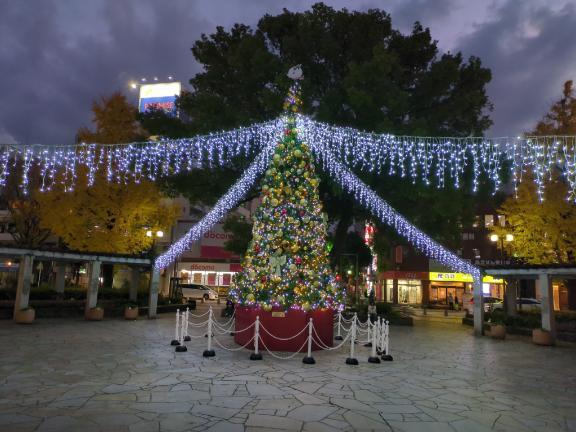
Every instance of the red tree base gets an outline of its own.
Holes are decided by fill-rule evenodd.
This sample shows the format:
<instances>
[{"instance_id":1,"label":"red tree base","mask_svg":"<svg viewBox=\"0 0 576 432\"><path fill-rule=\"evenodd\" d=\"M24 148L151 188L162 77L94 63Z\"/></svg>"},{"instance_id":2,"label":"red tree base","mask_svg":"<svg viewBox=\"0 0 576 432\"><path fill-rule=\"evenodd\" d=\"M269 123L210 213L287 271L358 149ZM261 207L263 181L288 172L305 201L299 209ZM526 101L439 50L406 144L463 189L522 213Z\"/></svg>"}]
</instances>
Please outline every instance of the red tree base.
<instances>
[{"instance_id":1,"label":"red tree base","mask_svg":"<svg viewBox=\"0 0 576 432\"><path fill-rule=\"evenodd\" d=\"M254 326L248 330L242 331L254 323L258 315L260 319L260 332L259 351L264 351L266 347L270 351L307 352L308 325L309 319L312 317L317 336L313 333L312 351L322 349L313 341L319 339L324 346L333 347L333 309L328 309L305 312L301 310L290 309L286 312L274 309L269 313L258 307L250 307L236 306L235 313L235 342L240 345L246 345L254 336ZM270 335L280 338L292 338L289 340L278 340ZM253 350L254 346L252 341L247 347ZM296 337L292 337L307 327L304 331Z\"/></svg>"}]
</instances>

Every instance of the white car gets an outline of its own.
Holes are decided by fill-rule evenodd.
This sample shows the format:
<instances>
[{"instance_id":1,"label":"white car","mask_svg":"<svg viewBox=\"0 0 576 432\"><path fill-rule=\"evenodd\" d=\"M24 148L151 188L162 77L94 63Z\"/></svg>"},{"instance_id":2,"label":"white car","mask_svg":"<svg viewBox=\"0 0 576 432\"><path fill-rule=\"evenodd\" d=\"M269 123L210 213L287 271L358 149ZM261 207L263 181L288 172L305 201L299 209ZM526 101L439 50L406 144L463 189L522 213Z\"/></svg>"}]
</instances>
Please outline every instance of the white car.
<instances>
[{"instance_id":1,"label":"white car","mask_svg":"<svg viewBox=\"0 0 576 432\"><path fill-rule=\"evenodd\" d=\"M517 310L527 311L534 312L539 312L541 309L541 302L538 300L534 298L518 298L517 301Z\"/></svg>"},{"instance_id":2,"label":"white car","mask_svg":"<svg viewBox=\"0 0 576 432\"><path fill-rule=\"evenodd\" d=\"M180 284L181 291L184 298L189 299L198 299L202 298L206 300L214 300L218 299L218 293L213 289L209 287L204 285L194 284Z\"/></svg>"}]
</instances>

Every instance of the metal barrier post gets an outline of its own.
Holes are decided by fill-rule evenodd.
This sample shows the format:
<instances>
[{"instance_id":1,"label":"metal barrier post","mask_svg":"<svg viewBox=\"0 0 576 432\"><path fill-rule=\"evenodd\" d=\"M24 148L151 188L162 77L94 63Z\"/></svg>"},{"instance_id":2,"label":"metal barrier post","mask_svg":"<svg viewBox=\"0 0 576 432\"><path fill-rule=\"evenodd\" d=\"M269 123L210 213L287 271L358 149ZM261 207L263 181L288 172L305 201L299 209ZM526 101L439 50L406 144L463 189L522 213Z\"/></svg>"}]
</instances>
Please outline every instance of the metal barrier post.
<instances>
[{"instance_id":1,"label":"metal barrier post","mask_svg":"<svg viewBox=\"0 0 576 432\"><path fill-rule=\"evenodd\" d=\"M315 364L315 360L312 356L312 344L313 322L313 318L309 318L308 329L308 337L307 356L303 358L303 363L306 364Z\"/></svg>"},{"instance_id":2,"label":"metal barrier post","mask_svg":"<svg viewBox=\"0 0 576 432\"><path fill-rule=\"evenodd\" d=\"M382 360L387 361L393 361L393 357L390 355L389 350L389 321L385 321L384 324L384 336L385 334L384 344L382 350Z\"/></svg>"},{"instance_id":3,"label":"metal barrier post","mask_svg":"<svg viewBox=\"0 0 576 432\"><path fill-rule=\"evenodd\" d=\"M184 341L191 341L191 337L188 334L189 313L189 307L186 307L185 318L186 323L184 337Z\"/></svg>"},{"instance_id":4,"label":"metal barrier post","mask_svg":"<svg viewBox=\"0 0 576 432\"><path fill-rule=\"evenodd\" d=\"M249 360L262 360L262 355L258 352L259 346L259 324L260 326L259 316L257 316L256 319L255 324L254 345L254 351L251 355Z\"/></svg>"},{"instance_id":5,"label":"metal barrier post","mask_svg":"<svg viewBox=\"0 0 576 432\"><path fill-rule=\"evenodd\" d=\"M379 335L377 331L377 326L375 323L374 326L372 333L371 354L367 361L370 363L380 363L380 358L378 357L376 352L377 348L378 337Z\"/></svg>"},{"instance_id":6,"label":"metal barrier post","mask_svg":"<svg viewBox=\"0 0 576 432\"><path fill-rule=\"evenodd\" d=\"M179 338L179 309L176 310L175 330L174 338L171 342L171 346L175 346L180 345Z\"/></svg>"},{"instance_id":7,"label":"metal barrier post","mask_svg":"<svg viewBox=\"0 0 576 432\"><path fill-rule=\"evenodd\" d=\"M356 313L354 316L355 319L352 322L351 331L350 355L351 356L346 359L346 364L351 365L358 365L358 361L354 356L354 345L356 342L356 327L357 323L356 318Z\"/></svg>"},{"instance_id":8,"label":"metal barrier post","mask_svg":"<svg viewBox=\"0 0 576 432\"><path fill-rule=\"evenodd\" d=\"M185 318L185 312L183 311L181 315L180 322L181 326L180 327L179 340L179 344L180 345L176 346L175 352L186 352L187 348L184 344L184 333L188 330L184 328L188 326L187 325Z\"/></svg>"},{"instance_id":9,"label":"metal barrier post","mask_svg":"<svg viewBox=\"0 0 576 432\"><path fill-rule=\"evenodd\" d=\"M335 340L343 340L343 338L341 334L341 326L342 326L341 322L342 316L341 311L338 311L338 322L337 327L338 325L337 331L337 335L335 336Z\"/></svg>"},{"instance_id":10,"label":"metal barrier post","mask_svg":"<svg viewBox=\"0 0 576 432\"><path fill-rule=\"evenodd\" d=\"M213 357L215 356L215 352L212 348L212 340L213 312L211 307L210 307L208 316L207 343L207 348L203 353L203 357Z\"/></svg>"}]
</instances>

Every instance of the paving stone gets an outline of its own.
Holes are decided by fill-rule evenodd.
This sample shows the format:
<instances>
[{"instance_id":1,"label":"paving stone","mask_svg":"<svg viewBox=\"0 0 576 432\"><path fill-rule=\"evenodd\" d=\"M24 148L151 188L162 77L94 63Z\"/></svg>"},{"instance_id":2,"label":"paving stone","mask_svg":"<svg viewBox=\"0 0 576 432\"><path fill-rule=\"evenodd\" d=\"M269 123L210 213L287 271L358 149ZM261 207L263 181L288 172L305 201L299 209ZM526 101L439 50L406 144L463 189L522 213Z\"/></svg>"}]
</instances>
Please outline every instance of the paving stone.
<instances>
[{"instance_id":1,"label":"paving stone","mask_svg":"<svg viewBox=\"0 0 576 432\"><path fill-rule=\"evenodd\" d=\"M302 426L302 422L294 419L277 417L273 416L263 415L250 414L245 424L246 426L257 427L272 429L276 429L299 430Z\"/></svg>"},{"instance_id":2,"label":"paving stone","mask_svg":"<svg viewBox=\"0 0 576 432\"><path fill-rule=\"evenodd\" d=\"M387 431L389 423L396 431L461 431L488 430L522 432L565 430L576 432L576 371L573 366L576 359L576 344L566 344L544 351L525 337L512 335L502 344L487 338L473 338L468 327L419 325L413 328L395 327L391 328L395 362L373 366L363 362L356 367L345 366L346 349L335 352L315 352L316 365L304 368L300 358L280 362L267 354L260 363L247 360L248 351L230 352L219 349L215 358L207 360L199 355L205 347L205 338L200 338L189 343L189 352L178 355L165 343L172 338L174 318L171 314L152 321L143 320L127 323L118 319L89 324L72 320L42 320L33 326L16 326L7 320L0 323L0 432L55 431L153 431L254 430L347 431L370 428ZM367 355L368 350L358 345L358 356ZM235 348L230 337L221 342ZM199 312L208 305L199 305Z\"/></svg>"},{"instance_id":3,"label":"paving stone","mask_svg":"<svg viewBox=\"0 0 576 432\"><path fill-rule=\"evenodd\" d=\"M286 416L300 420L304 422L310 422L319 421L327 417L334 412L338 408L330 406L306 405L307 406L302 406L291 411Z\"/></svg>"}]
</instances>

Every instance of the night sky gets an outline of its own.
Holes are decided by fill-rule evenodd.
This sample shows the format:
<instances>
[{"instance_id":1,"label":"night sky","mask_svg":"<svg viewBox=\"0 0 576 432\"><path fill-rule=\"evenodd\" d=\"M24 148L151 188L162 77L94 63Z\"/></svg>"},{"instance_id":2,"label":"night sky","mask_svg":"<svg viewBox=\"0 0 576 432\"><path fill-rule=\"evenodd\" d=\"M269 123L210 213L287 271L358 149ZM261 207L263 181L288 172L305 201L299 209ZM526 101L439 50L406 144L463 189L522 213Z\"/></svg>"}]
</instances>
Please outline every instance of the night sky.
<instances>
[{"instance_id":1,"label":"night sky","mask_svg":"<svg viewBox=\"0 0 576 432\"><path fill-rule=\"evenodd\" d=\"M277 14L283 6L293 11L305 10L316 1L228 0L89 0L0 0L0 143L29 143L60 144L71 143L79 126L91 126L90 104L97 98L121 89L135 100L137 94L127 86L130 80L158 76L161 80L171 75L185 84L199 69L189 49L202 33L212 33L218 24L227 28L236 22L254 25L264 13ZM430 28L442 51L462 51L466 58L471 55L479 56L494 74L487 90L495 109L491 114L494 124L487 136L514 136L531 128L553 101L559 98L563 81L576 77L576 0L496 0L440 0L352 1L337 0L324 2L337 8L364 10L377 7L391 13L393 26L407 33L417 19Z\"/></svg>"}]
</instances>

